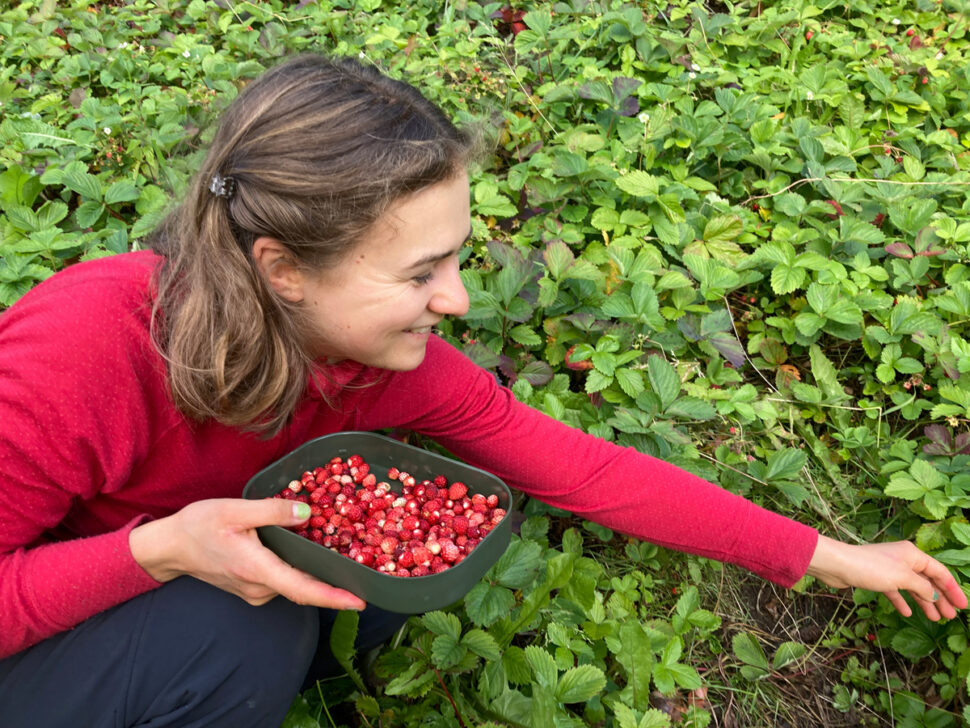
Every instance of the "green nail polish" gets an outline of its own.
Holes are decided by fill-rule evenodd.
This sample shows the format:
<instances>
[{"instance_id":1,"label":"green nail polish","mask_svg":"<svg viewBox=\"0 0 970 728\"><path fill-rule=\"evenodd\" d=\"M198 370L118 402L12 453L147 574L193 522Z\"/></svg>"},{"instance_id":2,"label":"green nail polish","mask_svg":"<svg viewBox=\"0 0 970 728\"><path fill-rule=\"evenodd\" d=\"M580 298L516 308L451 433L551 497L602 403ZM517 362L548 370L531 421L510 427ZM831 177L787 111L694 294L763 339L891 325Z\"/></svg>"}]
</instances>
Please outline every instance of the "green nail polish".
<instances>
[{"instance_id":1,"label":"green nail polish","mask_svg":"<svg viewBox=\"0 0 970 728\"><path fill-rule=\"evenodd\" d=\"M303 520L309 518L311 514L311 509L308 504L300 502L293 505L293 513L294 517Z\"/></svg>"},{"instance_id":2,"label":"green nail polish","mask_svg":"<svg viewBox=\"0 0 970 728\"><path fill-rule=\"evenodd\" d=\"M938 593L934 590L932 597L932 601L934 602L938 601L939 597Z\"/></svg>"}]
</instances>

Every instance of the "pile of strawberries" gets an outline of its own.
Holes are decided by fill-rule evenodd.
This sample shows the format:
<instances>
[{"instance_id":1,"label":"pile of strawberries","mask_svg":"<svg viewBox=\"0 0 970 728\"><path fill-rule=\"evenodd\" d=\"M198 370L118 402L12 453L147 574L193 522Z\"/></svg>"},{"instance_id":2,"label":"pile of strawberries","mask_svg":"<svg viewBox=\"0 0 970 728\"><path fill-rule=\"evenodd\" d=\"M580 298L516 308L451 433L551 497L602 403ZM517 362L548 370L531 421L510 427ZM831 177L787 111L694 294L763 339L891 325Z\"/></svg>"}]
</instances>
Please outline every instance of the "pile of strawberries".
<instances>
[{"instance_id":1,"label":"pile of strawberries","mask_svg":"<svg viewBox=\"0 0 970 728\"><path fill-rule=\"evenodd\" d=\"M376 570L400 577L417 577L439 573L462 561L506 515L506 510L498 507L498 495L469 494L466 484L456 481L449 484L443 475L419 482L410 474L391 467L387 478L402 482L401 493L392 492L389 482L379 482L361 455L352 455L345 460L336 456L325 465L303 473L299 480L293 480L274 497L310 504L311 516L307 522L293 529L298 534Z\"/></svg>"}]
</instances>

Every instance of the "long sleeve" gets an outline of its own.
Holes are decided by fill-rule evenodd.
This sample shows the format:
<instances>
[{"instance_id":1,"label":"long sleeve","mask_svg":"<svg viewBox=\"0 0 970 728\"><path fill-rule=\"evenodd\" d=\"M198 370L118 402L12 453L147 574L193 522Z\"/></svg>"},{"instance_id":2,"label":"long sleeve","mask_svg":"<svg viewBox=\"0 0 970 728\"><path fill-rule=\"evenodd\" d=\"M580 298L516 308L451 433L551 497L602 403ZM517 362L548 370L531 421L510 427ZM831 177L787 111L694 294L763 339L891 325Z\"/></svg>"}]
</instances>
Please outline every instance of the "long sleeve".
<instances>
[{"instance_id":1,"label":"long sleeve","mask_svg":"<svg viewBox=\"0 0 970 728\"><path fill-rule=\"evenodd\" d=\"M393 425L408 427L432 437L465 461L496 474L511 485L548 504L659 545L739 565L783 586L790 586L804 575L818 539L816 530L765 509L663 461L583 433L515 400L510 391L497 385L493 377L441 340L432 339L425 362L415 371L395 374L380 391L370 393L358 416L361 428L371 429Z\"/></svg>"},{"instance_id":2,"label":"long sleeve","mask_svg":"<svg viewBox=\"0 0 970 728\"><path fill-rule=\"evenodd\" d=\"M128 544L128 531L141 520L137 513L112 530L86 538L74 538L70 528L74 506L120 486L147 448L149 435L139 376L149 364L121 344L129 332L145 328L136 319L147 314L129 301L104 306L102 282L95 279L78 286L53 278L38 295L31 294L0 318L0 497L0 657L6 656L157 585L132 558ZM120 337L105 333L125 329Z\"/></svg>"}]
</instances>

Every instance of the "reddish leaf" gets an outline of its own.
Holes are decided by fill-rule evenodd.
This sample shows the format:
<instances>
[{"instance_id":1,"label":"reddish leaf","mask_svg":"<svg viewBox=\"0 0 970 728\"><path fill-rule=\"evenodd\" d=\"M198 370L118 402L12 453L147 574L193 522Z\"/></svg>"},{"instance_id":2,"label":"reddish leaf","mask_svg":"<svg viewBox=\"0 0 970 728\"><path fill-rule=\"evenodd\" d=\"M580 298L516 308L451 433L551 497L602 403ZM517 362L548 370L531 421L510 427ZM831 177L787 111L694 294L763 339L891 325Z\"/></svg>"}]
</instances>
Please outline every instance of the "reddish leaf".
<instances>
[{"instance_id":1,"label":"reddish leaf","mask_svg":"<svg viewBox=\"0 0 970 728\"><path fill-rule=\"evenodd\" d=\"M907 244L900 242L887 244L885 247L886 252L896 257L907 259L911 259L915 256L912 250Z\"/></svg>"}]
</instances>

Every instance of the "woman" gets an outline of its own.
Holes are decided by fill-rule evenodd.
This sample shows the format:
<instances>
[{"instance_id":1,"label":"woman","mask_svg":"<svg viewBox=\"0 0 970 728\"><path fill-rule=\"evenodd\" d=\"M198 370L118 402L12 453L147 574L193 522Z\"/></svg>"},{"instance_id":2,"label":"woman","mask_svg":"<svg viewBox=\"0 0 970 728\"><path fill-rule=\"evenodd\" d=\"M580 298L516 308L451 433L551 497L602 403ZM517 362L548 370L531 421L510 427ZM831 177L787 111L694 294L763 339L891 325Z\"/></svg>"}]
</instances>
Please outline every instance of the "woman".
<instances>
[{"instance_id":1,"label":"woman","mask_svg":"<svg viewBox=\"0 0 970 728\"><path fill-rule=\"evenodd\" d=\"M952 618L967 600L947 569L906 542L860 546L839 543L655 459L583 434L516 402L494 379L430 332L444 316L465 314L469 301L458 274L457 254L469 235L468 140L414 89L353 62L305 56L284 63L248 86L224 114L208 155L184 202L165 220L150 250L72 266L30 292L0 320L0 474L0 657L0 712L6 725L273 725L280 721L297 690L331 664L321 635L337 609L363 609L362 600L292 569L260 545L253 528L262 525L296 526L309 515L285 500L242 501L238 493L253 473L310 438L341 430L414 429L543 501L664 546L736 563L788 587L807 572L834 586L856 586L883 592L903 615L911 612L899 591L907 590L930 619ZM387 620L367 619L375 641L386 635Z\"/></svg>"}]
</instances>

